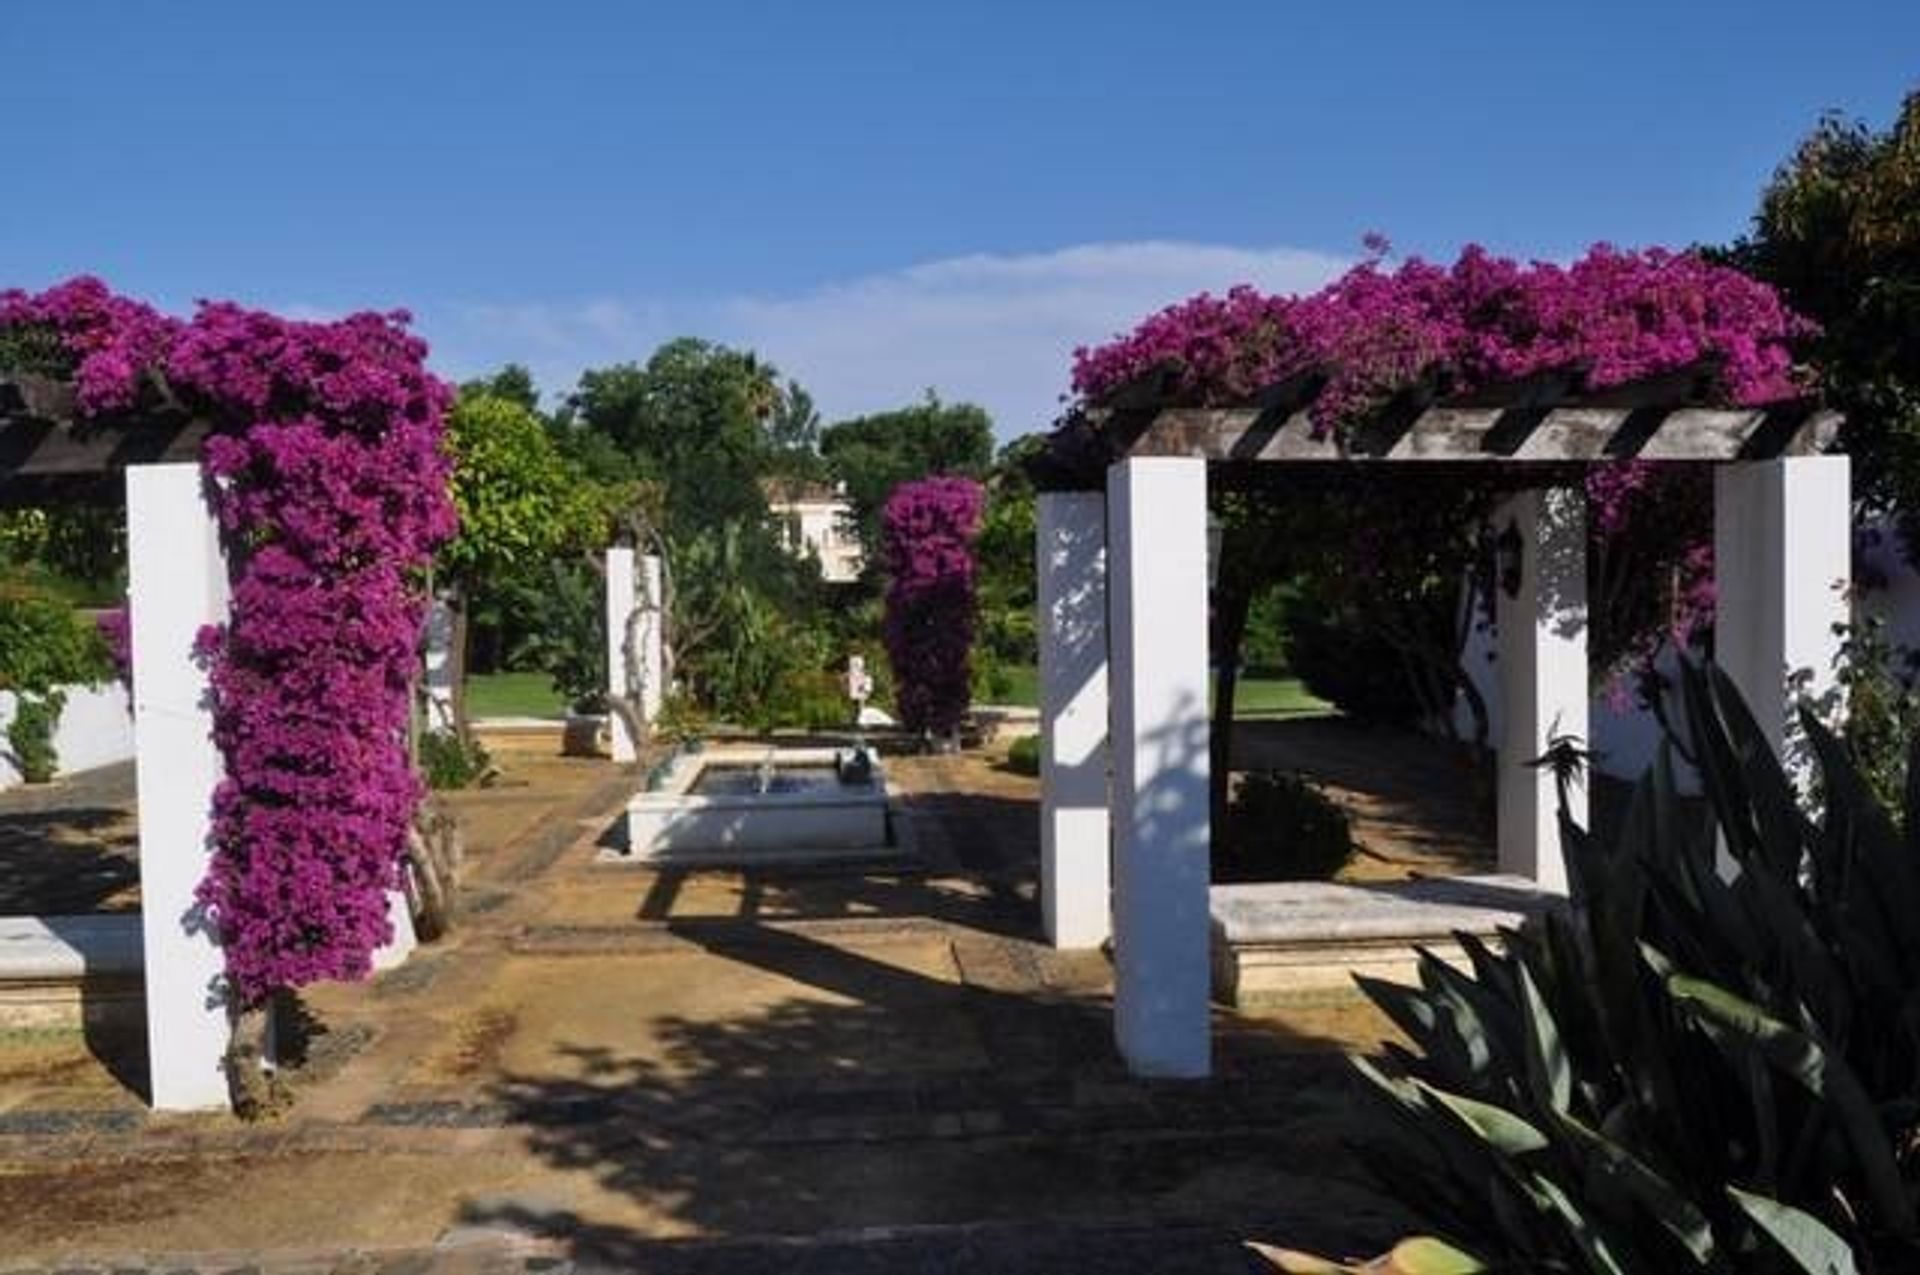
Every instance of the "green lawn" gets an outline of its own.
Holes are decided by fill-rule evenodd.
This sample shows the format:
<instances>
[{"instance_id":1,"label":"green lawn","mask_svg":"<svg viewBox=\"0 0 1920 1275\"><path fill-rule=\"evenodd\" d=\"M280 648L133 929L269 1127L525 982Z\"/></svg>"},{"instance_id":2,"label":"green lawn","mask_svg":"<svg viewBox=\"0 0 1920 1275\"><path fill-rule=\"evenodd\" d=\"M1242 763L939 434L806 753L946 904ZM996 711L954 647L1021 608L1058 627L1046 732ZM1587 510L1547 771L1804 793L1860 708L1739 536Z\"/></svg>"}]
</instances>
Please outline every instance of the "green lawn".
<instances>
[{"instance_id":1,"label":"green lawn","mask_svg":"<svg viewBox=\"0 0 1920 1275\"><path fill-rule=\"evenodd\" d=\"M541 672L503 672L469 676L466 686L469 716L474 719L490 717L523 717L560 718L566 716L567 706L562 698L553 688L549 676Z\"/></svg>"},{"instance_id":2,"label":"green lawn","mask_svg":"<svg viewBox=\"0 0 1920 1275\"><path fill-rule=\"evenodd\" d=\"M1308 692L1297 678L1256 671L1242 676L1236 689L1236 717L1240 719L1316 715L1333 711L1331 705ZM994 697L1006 706L1038 707L1038 672L1034 666L1010 666L1005 669L1011 687L1005 695Z\"/></svg>"}]
</instances>

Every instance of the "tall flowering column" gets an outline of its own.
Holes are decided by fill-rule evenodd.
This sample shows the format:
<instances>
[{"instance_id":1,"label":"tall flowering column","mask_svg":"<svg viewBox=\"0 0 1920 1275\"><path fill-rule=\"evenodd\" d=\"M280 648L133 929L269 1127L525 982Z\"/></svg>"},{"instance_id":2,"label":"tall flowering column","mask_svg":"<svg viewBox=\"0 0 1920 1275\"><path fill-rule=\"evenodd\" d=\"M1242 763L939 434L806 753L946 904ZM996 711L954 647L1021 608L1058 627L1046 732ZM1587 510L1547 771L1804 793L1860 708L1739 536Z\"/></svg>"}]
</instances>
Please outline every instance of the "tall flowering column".
<instances>
[{"instance_id":1,"label":"tall flowering column","mask_svg":"<svg viewBox=\"0 0 1920 1275\"><path fill-rule=\"evenodd\" d=\"M228 622L203 628L196 644L212 681L212 735L225 763L211 809L211 854L196 891L199 924L217 936L224 965L223 985L207 989L242 1023L258 1026L275 993L320 980L364 978L376 951L393 938L388 899L400 884L422 789L411 768L406 742L410 696L427 604L422 582L434 551L457 530L442 425L450 391L425 369L426 345L407 331L405 314L360 314L329 323L294 322L227 303L203 303L190 319L170 318L82 277L38 294L0 290L0 356L10 355L11 370L71 384L76 418L140 429L144 413L185 411L213 426L201 457L230 579L216 581Z\"/></svg>"},{"instance_id":2,"label":"tall flowering column","mask_svg":"<svg viewBox=\"0 0 1920 1275\"><path fill-rule=\"evenodd\" d=\"M971 655L976 610L976 562L974 544L980 525L985 493L979 484L967 479L942 477L906 483L895 489L883 510L883 548L889 583L886 598L885 640L896 683L897 708L907 728L935 736L952 736L970 705Z\"/></svg>"}]
</instances>

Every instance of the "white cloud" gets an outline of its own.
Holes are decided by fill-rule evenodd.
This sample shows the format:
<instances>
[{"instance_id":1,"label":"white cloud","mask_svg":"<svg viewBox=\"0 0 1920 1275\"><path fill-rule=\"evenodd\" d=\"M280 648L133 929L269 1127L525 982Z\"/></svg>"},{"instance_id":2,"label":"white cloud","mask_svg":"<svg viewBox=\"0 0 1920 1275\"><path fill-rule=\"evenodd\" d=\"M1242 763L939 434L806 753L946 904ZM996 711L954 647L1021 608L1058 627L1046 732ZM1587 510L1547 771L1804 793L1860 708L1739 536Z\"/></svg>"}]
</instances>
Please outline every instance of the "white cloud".
<instances>
[{"instance_id":1,"label":"white cloud","mask_svg":"<svg viewBox=\"0 0 1920 1275\"><path fill-rule=\"evenodd\" d=\"M990 411L1003 438L1047 426L1067 385L1072 348L1106 339L1158 308L1203 290L1219 291L1242 282L1281 292L1315 288L1349 264L1331 255L1291 248L1248 248L1172 242L1087 244L1028 256L979 254L939 260L787 295L743 295L695 304L604 298L586 301L470 305L421 312L420 329L435 346L435 363L448 376L472 375L511 360L528 364L550 392L570 388L583 368L645 357L658 341L689 333L752 348L810 388L827 420L902 405L933 387L944 399L977 401Z\"/></svg>"}]
</instances>

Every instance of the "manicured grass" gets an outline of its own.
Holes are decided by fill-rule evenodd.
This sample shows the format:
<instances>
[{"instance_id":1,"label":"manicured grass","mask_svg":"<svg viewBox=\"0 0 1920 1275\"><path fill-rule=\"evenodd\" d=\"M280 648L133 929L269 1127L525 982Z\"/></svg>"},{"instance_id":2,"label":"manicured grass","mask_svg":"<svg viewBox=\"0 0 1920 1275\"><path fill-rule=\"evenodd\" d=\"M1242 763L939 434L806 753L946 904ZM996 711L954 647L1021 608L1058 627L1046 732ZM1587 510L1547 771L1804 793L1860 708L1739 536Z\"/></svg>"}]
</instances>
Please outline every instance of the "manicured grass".
<instances>
[{"instance_id":1,"label":"manicured grass","mask_svg":"<svg viewBox=\"0 0 1920 1275\"><path fill-rule=\"evenodd\" d=\"M490 717L521 717L562 718L567 714L567 704L553 688L549 676L540 672L502 672L469 676L466 686L469 716L474 719Z\"/></svg>"},{"instance_id":2,"label":"manicured grass","mask_svg":"<svg viewBox=\"0 0 1920 1275\"><path fill-rule=\"evenodd\" d=\"M1238 719L1320 715L1335 711L1332 705L1311 694L1296 677L1248 676L1238 682L1235 697L1235 715Z\"/></svg>"},{"instance_id":3,"label":"manicured grass","mask_svg":"<svg viewBox=\"0 0 1920 1275\"><path fill-rule=\"evenodd\" d=\"M1331 705L1314 696L1294 677L1262 672L1250 672L1239 679L1235 697L1237 719L1316 715L1334 711ZM995 697L1003 706L1038 707L1038 672L1034 666L1010 666L1006 669L1011 685L1007 694Z\"/></svg>"},{"instance_id":4,"label":"manicured grass","mask_svg":"<svg viewBox=\"0 0 1920 1275\"><path fill-rule=\"evenodd\" d=\"M1004 669L1010 687L1005 694L993 697L1004 706L1021 707L1037 707L1039 698L1039 682L1037 666L1013 665Z\"/></svg>"}]
</instances>

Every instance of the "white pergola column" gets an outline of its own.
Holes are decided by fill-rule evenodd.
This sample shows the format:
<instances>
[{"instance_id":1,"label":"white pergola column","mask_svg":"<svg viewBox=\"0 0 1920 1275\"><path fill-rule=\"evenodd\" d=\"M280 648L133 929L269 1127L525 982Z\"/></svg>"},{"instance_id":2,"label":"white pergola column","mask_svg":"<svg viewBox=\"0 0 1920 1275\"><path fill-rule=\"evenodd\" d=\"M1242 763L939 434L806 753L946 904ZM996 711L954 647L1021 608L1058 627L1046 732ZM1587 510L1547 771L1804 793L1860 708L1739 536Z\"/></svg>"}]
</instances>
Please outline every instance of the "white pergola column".
<instances>
[{"instance_id":1,"label":"white pergola column","mask_svg":"<svg viewBox=\"0 0 1920 1275\"><path fill-rule=\"evenodd\" d=\"M152 1104L156 1110L220 1109L230 1102L223 1061L230 1035L222 953L193 896L209 864L212 799L226 769L214 741L208 675L193 658L194 639L203 626L226 622L230 587L216 521L206 501L200 467L189 463L130 467L126 472L130 618L132 639L139 851L142 903L145 994Z\"/></svg>"},{"instance_id":2,"label":"white pergola column","mask_svg":"<svg viewBox=\"0 0 1920 1275\"><path fill-rule=\"evenodd\" d=\"M1803 696L1818 702L1836 690L1836 668L1843 637L1835 629L1850 621L1851 500L1849 458L1836 455L1728 463L1715 470L1716 661L1741 691L1759 725L1777 752L1784 752L1796 706ZM1804 784L1807 758L1787 755L1790 768Z\"/></svg>"},{"instance_id":3,"label":"white pergola column","mask_svg":"<svg viewBox=\"0 0 1920 1275\"><path fill-rule=\"evenodd\" d=\"M605 567L608 688L610 694L623 696L630 691L624 647L629 620L634 610L636 593L635 554L633 548L617 546L606 550ZM616 762L630 762L636 759L638 742L632 736L623 718L616 712L609 715L612 757Z\"/></svg>"},{"instance_id":4,"label":"white pergola column","mask_svg":"<svg viewBox=\"0 0 1920 1275\"><path fill-rule=\"evenodd\" d=\"M454 663L452 648L453 612L444 600L436 596L430 602L427 620L423 683L426 709L426 728L431 731L449 732L456 728L455 710Z\"/></svg>"},{"instance_id":5,"label":"white pergola column","mask_svg":"<svg viewBox=\"0 0 1920 1275\"><path fill-rule=\"evenodd\" d=\"M1106 500L1098 492L1043 492L1038 496L1036 530L1040 696L1042 861L1041 899L1044 928L1050 942L1060 948L1097 948L1111 935L1106 547Z\"/></svg>"},{"instance_id":6,"label":"white pergola column","mask_svg":"<svg viewBox=\"0 0 1920 1275\"><path fill-rule=\"evenodd\" d=\"M664 625L663 564L659 555L649 554L640 557L639 604L643 609L637 635L642 678L641 699L642 718L651 728L658 719L664 696L663 673L663 635Z\"/></svg>"},{"instance_id":7,"label":"white pergola column","mask_svg":"<svg viewBox=\"0 0 1920 1275\"><path fill-rule=\"evenodd\" d=\"M1501 872L1530 878L1542 888L1565 893L1568 880L1560 842L1557 784L1551 767L1527 765L1546 754L1555 738L1568 737L1584 748L1590 744L1586 577L1586 523L1584 490L1575 486L1526 491L1504 503L1495 521L1501 551L1496 589L1496 620L1502 717L1498 754L1498 865ZM1586 775L1569 790L1570 813L1584 827L1588 819Z\"/></svg>"},{"instance_id":8,"label":"white pergola column","mask_svg":"<svg viewBox=\"0 0 1920 1275\"><path fill-rule=\"evenodd\" d=\"M1189 458L1135 458L1111 466L1107 477L1109 595L1112 697L1115 1027L1118 1049L1135 1075L1201 1078L1210 1072L1209 941L1210 829L1206 462Z\"/></svg>"},{"instance_id":9,"label":"white pergola column","mask_svg":"<svg viewBox=\"0 0 1920 1275\"><path fill-rule=\"evenodd\" d=\"M411 916L409 897L404 889L387 892L388 916L393 928L393 938L372 953L371 961L374 972L387 972L404 964L418 946L418 938Z\"/></svg>"}]
</instances>

